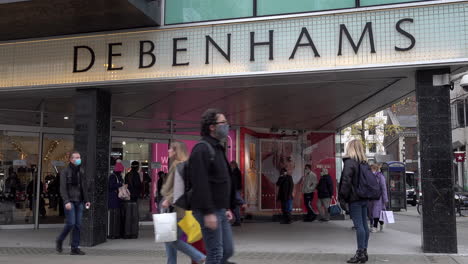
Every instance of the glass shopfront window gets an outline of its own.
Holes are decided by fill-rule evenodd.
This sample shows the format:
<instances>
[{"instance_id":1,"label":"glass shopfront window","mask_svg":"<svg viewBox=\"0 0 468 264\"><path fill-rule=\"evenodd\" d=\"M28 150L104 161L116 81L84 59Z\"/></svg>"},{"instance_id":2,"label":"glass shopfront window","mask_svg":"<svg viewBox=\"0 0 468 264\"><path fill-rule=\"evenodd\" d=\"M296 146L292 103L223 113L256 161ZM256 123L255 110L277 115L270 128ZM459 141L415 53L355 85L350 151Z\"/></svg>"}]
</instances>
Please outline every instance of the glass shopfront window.
<instances>
[{"instance_id":1,"label":"glass shopfront window","mask_svg":"<svg viewBox=\"0 0 468 264\"><path fill-rule=\"evenodd\" d=\"M38 220L40 224L55 224L64 222L64 210L63 201L60 195L60 173L68 164L68 158L70 153L74 148L73 135L53 134L45 134L43 141L42 171L41 178L41 183L43 186L43 191L40 202L41 210L46 212L46 214Z\"/></svg>"},{"instance_id":2,"label":"glass shopfront window","mask_svg":"<svg viewBox=\"0 0 468 264\"><path fill-rule=\"evenodd\" d=\"M418 1L406 0L360 0L360 6L366 6L381 5L388 4L403 3L412 2L416 2ZM423 1L425 0L421 0L419 1Z\"/></svg>"},{"instance_id":3,"label":"glass shopfront window","mask_svg":"<svg viewBox=\"0 0 468 264\"><path fill-rule=\"evenodd\" d=\"M249 17L253 16L253 0L172 0L164 2L166 3L165 12L165 24L174 24L195 22L202 21L218 20L236 18Z\"/></svg>"},{"instance_id":4,"label":"glass shopfront window","mask_svg":"<svg viewBox=\"0 0 468 264\"><path fill-rule=\"evenodd\" d=\"M165 5L165 25L218 20L254 17L308 12L332 10L381 5L412 2L427 1L431 0L362 0L358 1L354 0L292 0L288 1L278 0L170 0L166 0Z\"/></svg>"},{"instance_id":5,"label":"glass shopfront window","mask_svg":"<svg viewBox=\"0 0 468 264\"><path fill-rule=\"evenodd\" d=\"M34 133L7 131L0 131L0 225L21 225L34 223L35 202L37 188L33 188L36 186L37 168L39 156L39 133ZM44 210L39 210L41 215L45 216Z\"/></svg>"},{"instance_id":6,"label":"glass shopfront window","mask_svg":"<svg viewBox=\"0 0 468 264\"><path fill-rule=\"evenodd\" d=\"M312 0L292 0L288 1L278 0L258 0L258 4L257 15L262 16L267 15L271 15L291 13L297 13L314 11L327 10L339 9L348 8L354 8L356 4L356 0Z\"/></svg>"},{"instance_id":7,"label":"glass shopfront window","mask_svg":"<svg viewBox=\"0 0 468 264\"><path fill-rule=\"evenodd\" d=\"M125 168L123 175L124 180L127 180L128 174L131 168L131 163L134 161L138 161L140 165L138 172L140 176L141 186L141 192L139 195L138 203L139 211L139 217L140 221L151 221L152 219L150 186L152 182L151 172L149 166L151 159L151 149L152 143L144 139L120 138L113 138L112 142L111 159L111 172L116 164L116 161L120 159Z\"/></svg>"}]
</instances>

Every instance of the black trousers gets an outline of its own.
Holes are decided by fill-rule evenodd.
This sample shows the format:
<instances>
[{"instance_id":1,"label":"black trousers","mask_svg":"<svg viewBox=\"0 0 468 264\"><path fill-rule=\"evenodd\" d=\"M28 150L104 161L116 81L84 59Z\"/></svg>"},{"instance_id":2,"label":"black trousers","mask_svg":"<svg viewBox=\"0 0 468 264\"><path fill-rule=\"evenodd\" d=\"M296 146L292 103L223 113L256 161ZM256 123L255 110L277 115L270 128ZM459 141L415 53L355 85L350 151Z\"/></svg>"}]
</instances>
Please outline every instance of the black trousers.
<instances>
[{"instance_id":1,"label":"black trousers","mask_svg":"<svg viewBox=\"0 0 468 264\"><path fill-rule=\"evenodd\" d=\"M312 202L314 197L314 192L310 193L304 193L304 203L307 209L307 215L310 216L316 216L316 215L313 210L312 206Z\"/></svg>"}]
</instances>

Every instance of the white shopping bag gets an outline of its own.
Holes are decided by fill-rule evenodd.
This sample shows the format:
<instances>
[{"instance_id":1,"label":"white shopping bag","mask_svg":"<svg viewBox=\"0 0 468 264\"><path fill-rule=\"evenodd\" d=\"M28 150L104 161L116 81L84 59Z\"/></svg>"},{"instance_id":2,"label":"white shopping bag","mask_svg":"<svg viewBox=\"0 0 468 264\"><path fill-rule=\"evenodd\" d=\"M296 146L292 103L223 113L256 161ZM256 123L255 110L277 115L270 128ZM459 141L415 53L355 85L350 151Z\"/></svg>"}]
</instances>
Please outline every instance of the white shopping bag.
<instances>
[{"instance_id":1,"label":"white shopping bag","mask_svg":"<svg viewBox=\"0 0 468 264\"><path fill-rule=\"evenodd\" d=\"M157 243L168 242L172 242L177 240L177 218L176 213L163 213L161 214L153 214L153 218L155 237L155 242Z\"/></svg>"},{"instance_id":2,"label":"white shopping bag","mask_svg":"<svg viewBox=\"0 0 468 264\"><path fill-rule=\"evenodd\" d=\"M395 223L393 211L381 211L381 213L380 220L387 224L390 224Z\"/></svg>"}]
</instances>

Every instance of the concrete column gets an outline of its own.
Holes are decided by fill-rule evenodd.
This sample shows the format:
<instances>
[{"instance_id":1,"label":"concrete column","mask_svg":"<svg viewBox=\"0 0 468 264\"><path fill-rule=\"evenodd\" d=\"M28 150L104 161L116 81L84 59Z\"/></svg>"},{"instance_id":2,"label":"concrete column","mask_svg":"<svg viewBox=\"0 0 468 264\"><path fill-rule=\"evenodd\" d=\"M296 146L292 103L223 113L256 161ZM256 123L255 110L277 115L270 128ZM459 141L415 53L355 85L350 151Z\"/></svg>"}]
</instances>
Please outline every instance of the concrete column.
<instances>
[{"instance_id":1,"label":"concrete column","mask_svg":"<svg viewBox=\"0 0 468 264\"><path fill-rule=\"evenodd\" d=\"M419 122L418 127L420 139L419 149L420 147L421 175L423 200L422 225L422 243L423 251L427 253L457 253L457 235L453 184L454 180L452 173L452 140L450 118L450 101L449 88L445 86L433 86L433 75L449 74L449 67L444 69L422 70L416 72L416 93L418 104L418 110Z\"/></svg>"},{"instance_id":2,"label":"concrete column","mask_svg":"<svg viewBox=\"0 0 468 264\"><path fill-rule=\"evenodd\" d=\"M105 242L107 238L108 184L111 130L111 95L99 89L79 89L74 99L75 105L75 118L74 139L75 149L81 153L84 167L89 185L88 193L92 204L90 210L85 210L83 218L81 233L81 244L84 246L93 246Z\"/></svg>"}]
</instances>

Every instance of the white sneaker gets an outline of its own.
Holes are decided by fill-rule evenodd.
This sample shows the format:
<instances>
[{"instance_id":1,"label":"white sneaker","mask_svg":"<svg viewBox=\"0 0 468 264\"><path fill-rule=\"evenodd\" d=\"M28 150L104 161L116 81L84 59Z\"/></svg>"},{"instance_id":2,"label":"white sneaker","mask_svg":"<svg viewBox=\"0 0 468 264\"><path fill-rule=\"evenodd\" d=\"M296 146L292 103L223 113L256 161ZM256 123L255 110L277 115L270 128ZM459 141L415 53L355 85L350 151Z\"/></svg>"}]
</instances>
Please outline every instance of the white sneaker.
<instances>
[{"instance_id":1,"label":"white sneaker","mask_svg":"<svg viewBox=\"0 0 468 264\"><path fill-rule=\"evenodd\" d=\"M377 228L373 227L372 227L370 231L372 233L376 233L377 232Z\"/></svg>"}]
</instances>

